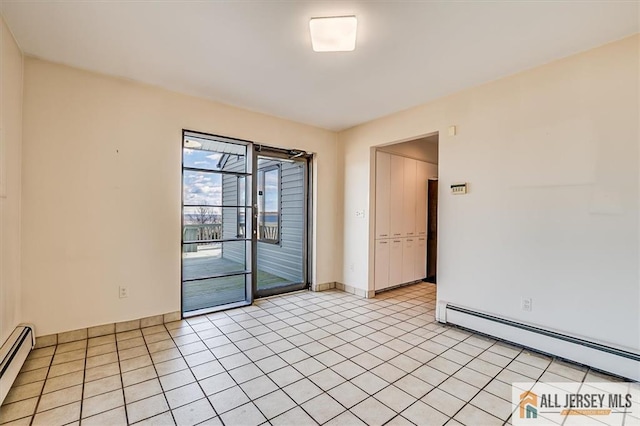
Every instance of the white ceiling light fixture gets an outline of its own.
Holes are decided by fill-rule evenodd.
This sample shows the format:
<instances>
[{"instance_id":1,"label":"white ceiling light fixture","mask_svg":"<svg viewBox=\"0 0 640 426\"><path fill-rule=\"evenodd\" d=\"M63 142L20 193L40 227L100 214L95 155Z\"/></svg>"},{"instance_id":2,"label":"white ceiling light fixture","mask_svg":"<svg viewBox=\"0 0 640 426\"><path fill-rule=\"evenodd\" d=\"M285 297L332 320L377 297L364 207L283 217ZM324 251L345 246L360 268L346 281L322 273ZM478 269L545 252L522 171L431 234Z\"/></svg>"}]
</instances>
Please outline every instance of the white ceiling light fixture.
<instances>
[{"instance_id":1,"label":"white ceiling light fixture","mask_svg":"<svg viewBox=\"0 0 640 426\"><path fill-rule=\"evenodd\" d=\"M356 16L350 16L324 17L311 18L310 23L310 31L312 43L312 47L315 52L332 52L351 51L355 50L356 43L357 23Z\"/></svg>"}]
</instances>

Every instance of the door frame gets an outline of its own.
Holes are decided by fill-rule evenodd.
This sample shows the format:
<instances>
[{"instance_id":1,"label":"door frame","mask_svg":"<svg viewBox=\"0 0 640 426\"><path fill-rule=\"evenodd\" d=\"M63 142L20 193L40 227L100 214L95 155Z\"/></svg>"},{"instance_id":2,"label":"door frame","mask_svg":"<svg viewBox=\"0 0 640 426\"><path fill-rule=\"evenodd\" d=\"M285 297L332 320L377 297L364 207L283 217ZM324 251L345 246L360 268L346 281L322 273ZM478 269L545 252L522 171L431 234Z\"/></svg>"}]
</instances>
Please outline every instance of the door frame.
<instances>
[{"instance_id":1,"label":"door frame","mask_svg":"<svg viewBox=\"0 0 640 426\"><path fill-rule=\"evenodd\" d=\"M258 162L258 157L262 156L291 161L304 161L305 165L303 188L305 189L303 208L303 229L305 229L303 237L303 282L270 289L259 290L257 281L258 279L257 273L253 275L253 284L252 295L254 298L261 298L289 292L302 290L310 288L311 278L310 280L311 264L311 244L312 220L310 212L312 212L311 197L312 192L311 171L313 154L309 154L300 150L278 148L260 144L254 144L253 151L253 161L254 167L253 172L257 174ZM254 205L254 239L252 259L254 259L255 264L251 265L257 269L258 257L257 251L259 239L257 241L257 178L254 179L255 185L253 195L256 202Z\"/></svg>"},{"instance_id":2,"label":"door frame","mask_svg":"<svg viewBox=\"0 0 640 426\"><path fill-rule=\"evenodd\" d=\"M220 139L220 142L228 141L239 145L245 145L247 148L245 159L246 168L244 173L234 173L215 171L211 172L223 174L241 174L251 178L252 186L256 184L256 180L253 174L253 142L246 140L203 132L186 129L182 129L180 142L181 156L181 163L180 186L181 190L180 237L180 308L181 318L187 318L235 308L248 306L253 303L253 296L252 289L254 281L254 254L252 249L249 263L245 258L245 266L250 266L251 281L247 282L245 273L245 300L185 312L183 292L184 280L183 260L184 210L184 174L185 170L184 163L184 142L185 138L189 133L205 139ZM253 233L254 228L252 223L250 229L247 229L246 211L250 209L253 217L254 193L253 187L250 193L249 192L251 204L245 200L245 239L240 241L250 241L252 248L254 244L252 239L247 238L246 232L250 231ZM225 206L223 201L221 209L235 206Z\"/></svg>"},{"instance_id":3,"label":"door frame","mask_svg":"<svg viewBox=\"0 0 640 426\"><path fill-rule=\"evenodd\" d=\"M295 291L310 289L312 280L312 273L313 195L313 154L301 150L278 148L243 139L187 129L182 129L180 142L181 152L181 163L180 186L181 190L180 249L180 293L181 317L186 318L252 305L255 299ZM184 312L183 287L183 241L184 219L184 157L182 153L184 146L184 139L187 134L200 135L204 138L218 138L247 146L246 161L246 176L251 177L250 204L245 201L245 210L251 209L251 237L246 240L250 242L250 266L251 282L246 284L247 297L242 301L200 309L188 312ZM257 233L258 215L258 177L258 156L266 156L278 159L305 161L304 183L305 192L304 196L303 227L305 231L303 237L303 283L296 284L259 291L257 287L258 283L257 267L258 259L258 237ZM248 222L245 212L245 227Z\"/></svg>"},{"instance_id":4,"label":"door frame","mask_svg":"<svg viewBox=\"0 0 640 426\"><path fill-rule=\"evenodd\" d=\"M368 274L367 285L367 290L363 296L367 298L373 298L375 295L375 226L376 202L376 152L379 150L384 151L385 147L437 135L441 135L437 129L433 131L395 140L382 142L369 147L369 200L368 204L369 210L368 233L369 239L368 243L367 270ZM438 158L438 176L440 176L440 162ZM439 246L437 251L439 253Z\"/></svg>"}]
</instances>

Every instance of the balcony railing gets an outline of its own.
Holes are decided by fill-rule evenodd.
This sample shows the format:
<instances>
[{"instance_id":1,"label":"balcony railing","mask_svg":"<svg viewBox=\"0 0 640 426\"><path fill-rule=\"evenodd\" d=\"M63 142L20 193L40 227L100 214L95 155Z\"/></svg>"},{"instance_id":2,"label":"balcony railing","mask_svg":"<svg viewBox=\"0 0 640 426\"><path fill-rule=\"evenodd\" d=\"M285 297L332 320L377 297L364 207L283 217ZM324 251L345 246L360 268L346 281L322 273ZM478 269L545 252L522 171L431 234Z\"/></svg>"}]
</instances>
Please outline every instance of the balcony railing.
<instances>
[{"instance_id":1,"label":"balcony railing","mask_svg":"<svg viewBox=\"0 0 640 426\"><path fill-rule=\"evenodd\" d=\"M223 224L219 223L214 224L189 224L183 226L183 241L202 241L223 239ZM260 240L277 241L279 240L279 227L276 225L260 225ZM185 244L183 248L183 252L198 252L198 246L197 242L192 244ZM238 229L239 233L236 237L241 238L245 238L245 228L244 224L241 224Z\"/></svg>"},{"instance_id":2,"label":"balcony railing","mask_svg":"<svg viewBox=\"0 0 640 426\"><path fill-rule=\"evenodd\" d=\"M279 237L278 233L279 229L277 225L263 225L261 226L260 227L260 239L263 240L278 241Z\"/></svg>"},{"instance_id":3,"label":"balcony railing","mask_svg":"<svg viewBox=\"0 0 640 426\"><path fill-rule=\"evenodd\" d=\"M279 229L278 225L260 225L260 229L259 240L270 240L277 241L279 237ZM245 237L245 224L239 224L239 230L238 237Z\"/></svg>"},{"instance_id":4,"label":"balcony railing","mask_svg":"<svg viewBox=\"0 0 640 426\"><path fill-rule=\"evenodd\" d=\"M222 223L217 223L215 224L191 224L183 226L183 241L201 241L222 239ZM183 247L183 252L198 252L198 243L193 244L185 244Z\"/></svg>"}]
</instances>

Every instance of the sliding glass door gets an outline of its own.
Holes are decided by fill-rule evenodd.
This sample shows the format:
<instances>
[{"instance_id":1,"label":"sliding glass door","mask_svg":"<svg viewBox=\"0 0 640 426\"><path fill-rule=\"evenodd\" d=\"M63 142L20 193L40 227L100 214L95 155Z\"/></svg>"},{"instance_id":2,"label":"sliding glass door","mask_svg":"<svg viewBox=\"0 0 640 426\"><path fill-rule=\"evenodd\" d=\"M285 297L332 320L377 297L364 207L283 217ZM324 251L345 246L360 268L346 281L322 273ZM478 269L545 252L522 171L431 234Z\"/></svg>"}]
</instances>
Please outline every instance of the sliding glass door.
<instances>
[{"instance_id":1,"label":"sliding glass door","mask_svg":"<svg viewBox=\"0 0 640 426\"><path fill-rule=\"evenodd\" d=\"M182 200L182 308L184 317L251 304L254 298L308 288L309 202L309 158L304 152L263 147L246 141L185 131L183 135Z\"/></svg>"},{"instance_id":2,"label":"sliding glass door","mask_svg":"<svg viewBox=\"0 0 640 426\"><path fill-rule=\"evenodd\" d=\"M252 300L253 265L252 234L252 164L253 158L251 144L242 141L193 133L183 132L183 165L182 240L182 310L184 315L194 315L222 307L226 308L250 304Z\"/></svg>"},{"instance_id":3,"label":"sliding glass door","mask_svg":"<svg viewBox=\"0 0 640 426\"><path fill-rule=\"evenodd\" d=\"M256 159L257 169L257 210L258 214L256 267L257 273L256 297L260 297L307 288L308 220L308 157L297 151L277 150L261 147Z\"/></svg>"}]
</instances>

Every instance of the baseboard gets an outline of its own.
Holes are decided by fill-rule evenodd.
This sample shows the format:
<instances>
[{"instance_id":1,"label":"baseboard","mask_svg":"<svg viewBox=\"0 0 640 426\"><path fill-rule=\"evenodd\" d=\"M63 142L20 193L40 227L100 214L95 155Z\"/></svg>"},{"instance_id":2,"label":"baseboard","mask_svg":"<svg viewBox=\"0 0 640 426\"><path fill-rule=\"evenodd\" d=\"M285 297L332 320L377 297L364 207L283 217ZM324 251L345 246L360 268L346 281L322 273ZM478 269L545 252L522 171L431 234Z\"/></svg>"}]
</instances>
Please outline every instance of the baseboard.
<instances>
[{"instance_id":1,"label":"baseboard","mask_svg":"<svg viewBox=\"0 0 640 426\"><path fill-rule=\"evenodd\" d=\"M592 368L636 381L640 381L640 354L548 330L512 321L464 308L450 305L440 301L438 305L437 319L441 322L455 325L485 334L541 352L569 360Z\"/></svg>"},{"instance_id":2,"label":"baseboard","mask_svg":"<svg viewBox=\"0 0 640 426\"><path fill-rule=\"evenodd\" d=\"M163 314L132 320L115 323L111 323L54 334L36 337L36 348L46 347L96 337L139 329L153 326L180 320L182 316L180 311L176 311L169 313Z\"/></svg>"},{"instance_id":3,"label":"baseboard","mask_svg":"<svg viewBox=\"0 0 640 426\"><path fill-rule=\"evenodd\" d=\"M311 287L311 291L318 292L330 290L336 288L336 282L326 282L328 283L312 284Z\"/></svg>"},{"instance_id":4,"label":"baseboard","mask_svg":"<svg viewBox=\"0 0 640 426\"><path fill-rule=\"evenodd\" d=\"M336 282L336 286L335 288L345 292L366 298L371 298L375 297L375 291L371 290L369 291L347 285L342 283Z\"/></svg>"},{"instance_id":5,"label":"baseboard","mask_svg":"<svg viewBox=\"0 0 640 426\"><path fill-rule=\"evenodd\" d=\"M403 283L385 288L380 290L374 291L375 294L383 293L388 291L393 290L404 287L424 282L428 282L421 279L422 280L417 280Z\"/></svg>"}]
</instances>

